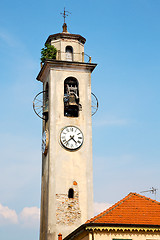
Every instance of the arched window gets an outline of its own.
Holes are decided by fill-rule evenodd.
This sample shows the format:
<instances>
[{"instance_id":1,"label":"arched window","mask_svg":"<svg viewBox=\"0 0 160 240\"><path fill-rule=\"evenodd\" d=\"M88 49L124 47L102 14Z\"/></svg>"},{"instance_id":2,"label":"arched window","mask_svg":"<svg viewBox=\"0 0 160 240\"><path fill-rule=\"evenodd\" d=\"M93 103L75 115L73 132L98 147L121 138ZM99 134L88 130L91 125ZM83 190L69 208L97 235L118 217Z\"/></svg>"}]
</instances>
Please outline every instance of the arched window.
<instances>
[{"instance_id":1,"label":"arched window","mask_svg":"<svg viewBox=\"0 0 160 240\"><path fill-rule=\"evenodd\" d=\"M72 46L66 46L66 51L65 49L66 55L66 61L73 61L73 50Z\"/></svg>"},{"instance_id":2,"label":"arched window","mask_svg":"<svg viewBox=\"0 0 160 240\"><path fill-rule=\"evenodd\" d=\"M79 106L80 108L79 99L79 85L77 79L73 77L68 77L64 82L64 116L69 117L78 117L79 115Z\"/></svg>"},{"instance_id":3,"label":"arched window","mask_svg":"<svg viewBox=\"0 0 160 240\"><path fill-rule=\"evenodd\" d=\"M74 191L71 187L68 192L68 198L74 198Z\"/></svg>"}]
</instances>

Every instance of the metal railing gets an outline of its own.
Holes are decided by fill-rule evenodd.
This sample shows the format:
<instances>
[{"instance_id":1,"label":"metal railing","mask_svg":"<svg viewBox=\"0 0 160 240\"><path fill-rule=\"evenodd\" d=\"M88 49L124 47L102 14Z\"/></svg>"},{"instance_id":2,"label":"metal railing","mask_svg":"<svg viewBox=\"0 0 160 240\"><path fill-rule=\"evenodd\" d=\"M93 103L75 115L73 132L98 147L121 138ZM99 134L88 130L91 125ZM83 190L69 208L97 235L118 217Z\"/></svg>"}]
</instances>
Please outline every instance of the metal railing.
<instances>
[{"instance_id":1,"label":"metal railing","mask_svg":"<svg viewBox=\"0 0 160 240\"><path fill-rule=\"evenodd\" d=\"M81 53L72 53L71 57L70 58L68 57L67 59L66 55L67 56L66 52L61 52L63 51L58 50L56 56L56 60L62 60L67 61L80 62L91 63L91 56L90 56L87 54L83 52ZM43 63L41 61L40 66L41 64L41 68L43 67Z\"/></svg>"},{"instance_id":2,"label":"metal railing","mask_svg":"<svg viewBox=\"0 0 160 240\"><path fill-rule=\"evenodd\" d=\"M69 55L67 56L68 53L58 50L57 52L56 59L59 60L65 60L69 61L84 62L91 63L91 57L87 54L83 52L81 53L77 53L73 52L75 53L70 53L70 58ZM86 57L89 59L85 60L85 58Z\"/></svg>"}]
</instances>

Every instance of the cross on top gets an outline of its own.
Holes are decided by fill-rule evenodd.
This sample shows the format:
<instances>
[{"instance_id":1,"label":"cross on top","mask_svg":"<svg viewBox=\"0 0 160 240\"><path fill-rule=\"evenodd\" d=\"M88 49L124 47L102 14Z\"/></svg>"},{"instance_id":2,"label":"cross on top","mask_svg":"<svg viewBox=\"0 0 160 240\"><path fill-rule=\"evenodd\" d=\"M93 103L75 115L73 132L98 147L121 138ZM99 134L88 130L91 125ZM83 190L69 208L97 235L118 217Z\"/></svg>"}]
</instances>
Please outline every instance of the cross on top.
<instances>
[{"instance_id":1,"label":"cross on top","mask_svg":"<svg viewBox=\"0 0 160 240\"><path fill-rule=\"evenodd\" d=\"M65 6L64 8L64 12L59 14L62 14L64 19L64 24L65 22L65 18L69 15L65 13L67 13L72 14L70 12L65 10Z\"/></svg>"}]
</instances>

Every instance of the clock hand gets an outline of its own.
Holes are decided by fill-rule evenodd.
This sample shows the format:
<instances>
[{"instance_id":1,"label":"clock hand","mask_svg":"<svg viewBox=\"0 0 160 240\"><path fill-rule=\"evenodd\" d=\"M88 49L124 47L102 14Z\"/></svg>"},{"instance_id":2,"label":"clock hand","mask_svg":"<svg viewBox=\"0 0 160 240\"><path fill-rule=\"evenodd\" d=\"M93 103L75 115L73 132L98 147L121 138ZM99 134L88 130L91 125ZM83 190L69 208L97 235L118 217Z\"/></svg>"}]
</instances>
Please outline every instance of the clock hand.
<instances>
[{"instance_id":1,"label":"clock hand","mask_svg":"<svg viewBox=\"0 0 160 240\"><path fill-rule=\"evenodd\" d=\"M69 142L71 139L72 141L72 136L70 136L70 139L65 142L65 144Z\"/></svg>"},{"instance_id":2,"label":"clock hand","mask_svg":"<svg viewBox=\"0 0 160 240\"><path fill-rule=\"evenodd\" d=\"M76 143L77 143L74 138L74 136L72 136L71 139Z\"/></svg>"}]
</instances>

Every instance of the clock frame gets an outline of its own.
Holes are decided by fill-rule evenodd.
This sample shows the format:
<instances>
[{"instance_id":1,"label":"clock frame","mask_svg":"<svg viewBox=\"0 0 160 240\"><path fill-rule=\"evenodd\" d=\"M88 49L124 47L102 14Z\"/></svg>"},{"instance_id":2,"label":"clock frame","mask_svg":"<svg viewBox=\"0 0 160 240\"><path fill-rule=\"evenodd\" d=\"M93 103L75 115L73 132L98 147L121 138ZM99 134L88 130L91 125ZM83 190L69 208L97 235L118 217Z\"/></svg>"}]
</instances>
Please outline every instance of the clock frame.
<instances>
[{"instance_id":1,"label":"clock frame","mask_svg":"<svg viewBox=\"0 0 160 240\"><path fill-rule=\"evenodd\" d=\"M60 142L63 147L67 150L71 151L75 151L81 148L83 144L84 139L82 131L77 127L75 126L67 126L63 128L60 134Z\"/></svg>"}]
</instances>

